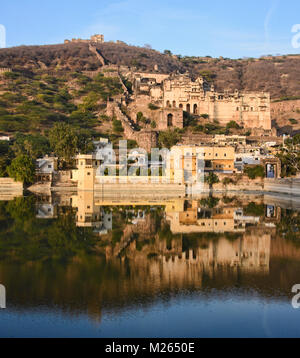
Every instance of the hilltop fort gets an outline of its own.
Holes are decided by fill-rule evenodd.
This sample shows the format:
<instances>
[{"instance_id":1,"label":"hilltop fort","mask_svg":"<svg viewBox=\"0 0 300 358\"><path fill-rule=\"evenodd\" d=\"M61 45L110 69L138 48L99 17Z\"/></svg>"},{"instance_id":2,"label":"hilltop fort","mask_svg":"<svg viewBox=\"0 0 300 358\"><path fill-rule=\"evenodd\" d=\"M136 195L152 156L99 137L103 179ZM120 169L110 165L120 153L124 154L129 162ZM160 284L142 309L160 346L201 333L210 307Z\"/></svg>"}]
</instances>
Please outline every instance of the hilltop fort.
<instances>
[{"instance_id":1,"label":"hilltop fort","mask_svg":"<svg viewBox=\"0 0 300 358\"><path fill-rule=\"evenodd\" d=\"M83 39L77 38L79 39L74 38L71 40L66 39L64 42L65 44L72 43L92 43L90 42L99 43L104 43L104 35L102 34L96 34L92 36L91 35L90 39Z\"/></svg>"}]
</instances>

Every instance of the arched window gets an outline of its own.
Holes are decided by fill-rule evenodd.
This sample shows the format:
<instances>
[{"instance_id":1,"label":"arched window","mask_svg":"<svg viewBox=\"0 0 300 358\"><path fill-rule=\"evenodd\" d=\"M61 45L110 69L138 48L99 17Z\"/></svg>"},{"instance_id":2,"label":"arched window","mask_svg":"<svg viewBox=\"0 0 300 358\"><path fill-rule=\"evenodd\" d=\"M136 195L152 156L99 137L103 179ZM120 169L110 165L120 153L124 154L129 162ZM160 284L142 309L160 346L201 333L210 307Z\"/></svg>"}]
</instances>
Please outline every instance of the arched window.
<instances>
[{"instance_id":1,"label":"arched window","mask_svg":"<svg viewBox=\"0 0 300 358\"><path fill-rule=\"evenodd\" d=\"M176 101L173 101L173 108L176 108Z\"/></svg>"},{"instance_id":2,"label":"arched window","mask_svg":"<svg viewBox=\"0 0 300 358\"><path fill-rule=\"evenodd\" d=\"M190 113L191 110L190 105L191 104L187 104L186 107L186 112Z\"/></svg>"},{"instance_id":3,"label":"arched window","mask_svg":"<svg viewBox=\"0 0 300 358\"><path fill-rule=\"evenodd\" d=\"M168 127L172 127L173 125L173 116L170 112L170 114L168 114L167 119L167 123Z\"/></svg>"},{"instance_id":4,"label":"arched window","mask_svg":"<svg viewBox=\"0 0 300 358\"><path fill-rule=\"evenodd\" d=\"M169 99L166 103L166 105L169 109L171 106Z\"/></svg>"},{"instance_id":5,"label":"arched window","mask_svg":"<svg viewBox=\"0 0 300 358\"><path fill-rule=\"evenodd\" d=\"M193 109L193 113L195 114L199 113L198 112L197 104L194 104Z\"/></svg>"},{"instance_id":6,"label":"arched window","mask_svg":"<svg viewBox=\"0 0 300 358\"><path fill-rule=\"evenodd\" d=\"M179 104L179 108L182 109L183 109L183 104Z\"/></svg>"}]
</instances>

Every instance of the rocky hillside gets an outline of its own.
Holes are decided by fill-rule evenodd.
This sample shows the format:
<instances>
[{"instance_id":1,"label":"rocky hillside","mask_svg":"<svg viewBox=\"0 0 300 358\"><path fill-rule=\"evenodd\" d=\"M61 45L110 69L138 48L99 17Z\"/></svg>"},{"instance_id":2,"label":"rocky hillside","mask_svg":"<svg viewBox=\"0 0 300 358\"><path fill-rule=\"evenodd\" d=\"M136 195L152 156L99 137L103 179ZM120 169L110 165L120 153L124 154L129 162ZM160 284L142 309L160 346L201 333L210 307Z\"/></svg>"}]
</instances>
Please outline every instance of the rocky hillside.
<instances>
[{"instance_id":1,"label":"rocky hillside","mask_svg":"<svg viewBox=\"0 0 300 358\"><path fill-rule=\"evenodd\" d=\"M110 131L111 124L105 122L103 114L107 97L122 93L123 89L116 73L108 74L109 70L103 69L102 74L92 75L102 68L98 54L100 54L107 64L125 66L140 71L156 71L167 73L178 71L182 73L188 71L194 78L201 75L214 84L217 90L234 89L253 91L270 91L272 100L272 115L273 125L285 132L300 131L299 103L300 97L300 56L293 55L252 59L234 59L203 57L188 57L174 56L168 51L161 53L149 48L129 46L124 43L108 43L98 44L96 53L90 50L88 43L75 43L41 46L23 46L12 48L0 49L0 68L10 68L13 72L0 75L0 132L11 133L18 131L40 131L51 127L54 122L61 121L87 128L102 127L106 133Z\"/></svg>"},{"instance_id":2,"label":"rocky hillside","mask_svg":"<svg viewBox=\"0 0 300 358\"><path fill-rule=\"evenodd\" d=\"M253 90L263 90L271 92L272 99L278 99L284 97L300 96L300 56L295 55L274 57L268 57L257 59L240 59L236 60L220 58L216 59L208 57L188 57L174 56L168 52L164 54L151 49L107 42L96 46L105 59L111 64L124 65L144 71L153 71L156 67L160 73L168 73L175 71L189 71L192 76L203 75L210 81L214 82L218 90L228 89ZM88 70L93 71L98 69L100 65L95 55L90 51L88 43L71 43L67 44L40 46L24 46L4 49L0 49L0 67L11 67L9 68L47 71L79 71Z\"/></svg>"}]
</instances>

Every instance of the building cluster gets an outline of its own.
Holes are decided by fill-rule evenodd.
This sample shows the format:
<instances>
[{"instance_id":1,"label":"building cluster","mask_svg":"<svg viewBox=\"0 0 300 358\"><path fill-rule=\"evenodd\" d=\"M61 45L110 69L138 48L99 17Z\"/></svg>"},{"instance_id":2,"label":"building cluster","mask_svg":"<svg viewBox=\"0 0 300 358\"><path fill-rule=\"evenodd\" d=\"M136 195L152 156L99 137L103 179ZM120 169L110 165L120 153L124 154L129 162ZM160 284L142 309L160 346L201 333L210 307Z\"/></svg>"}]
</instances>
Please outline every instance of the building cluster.
<instances>
[{"instance_id":1,"label":"building cluster","mask_svg":"<svg viewBox=\"0 0 300 358\"><path fill-rule=\"evenodd\" d=\"M265 167L265 177L271 179L279 178L281 173L281 165L280 160L275 157L276 147L271 146L257 147L247 144L246 137L238 136L231 136L231 143L227 137L220 136L214 139L215 143L203 145L177 145L172 147L170 151L161 151L159 160L155 161L144 152L138 149L134 151L129 151L126 158L121 160L119 151L114 150L112 144L106 140L95 142L95 152L88 154L78 155L76 159L77 169L72 171L72 180L77 183L78 189L83 190L94 190L97 184L103 181L104 176L108 175L105 182L109 183L109 180L118 178L121 179L128 178L131 168L140 172L138 174L134 171L134 176L138 175L140 180L146 178L153 180L153 173L156 173L158 182L178 183L183 185L200 183L203 176L212 172L218 174L231 176L237 174L243 174L245 167L257 166L259 165ZM99 170L102 166L107 172ZM151 172L152 169L157 169L157 172ZM226 143L222 142L226 139Z\"/></svg>"},{"instance_id":2,"label":"building cluster","mask_svg":"<svg viewBox=\"0 0 300 358\"><path fill-rule=\"evenodd\" d=\"M86 39L74 38L70 40L66 39L64 42L65 44L72 43L104 43L104 35L102 34L96 34L92 36L91 35L90 39Z\"/></svg>"},{"instance_id":3,"label":"building cluster","mask_svg":"<svg viewBox=\"0 0 300 358\"><path fill-rule=\"evenodd\" d=\"M114 247L107 247L106 251L109 256L118 256L122 251L126 251L126 255L135 255L137 251L131 249L133 244L138 245L132 238L141 236L141 240L148 235L153 238L157 234L155 224L155 218L145 210L145 206L158 207L164 207L164 216L173 236L172 240L165 245L162 240L152 243L149 248L145 247L142 252L147 255L149 250L168 263L167 257L172 255L172 262L194 264L208 261L208 268L214 260L219 265L242 268L246 270L268 272L269 266L271 237L276 231L276 224L280 222L281 214L280 209L274 205L264 205L265 210L263 215L254 215L245 214L244 208L235 204L222 204L212 208L203 207L200 201L194 200L174 199L166 201L162 200L156 201L142 199L138 200L122 199L104 199L96 196L91 192L85 191L71 197L72 208L76 209L76 226L81 227L90 227L97 235L102 236L111 233L113 226L113 212L111 208L117 206L123 209L124 214L129 218L130 224L126 225L119 241ZM183 250L182 237L202 233L212 233L220 235L220 239L216 242L212 240L201 246ZM37 218L46 219L57 216L58 204L49 202L39 202L37 206ZM251 231L251 227L255 227L261 234L255 236ZM237 235L233 241L227 239L231 235ZM134 205L135 209L131 209Z\"/></svg>"},{"instance_id":4,"label":"building cluster","mask_svg":"<svg viewBox=\"0 0 300 358\"><path fill-rule=\"evenodd\" d=\"M248 92L235 90L234 92L227 91L221 92L216 91L213 84L200 77L194 80L187 74L173 74L169 75L156 73L132 73L131 78L137 100L139 96L148 96L148 100L163 108L169 109L170 115L167 121L169 126L179 127L171 122L172 110L181 110L196 115L205 115L212 122L216 122L222 125L226 126L229 122L234 121L242 127L251 129L256 128L260 128L264 130L271 130L271 121L270 94L267 92Z\"/></svg>"}]
</instances>

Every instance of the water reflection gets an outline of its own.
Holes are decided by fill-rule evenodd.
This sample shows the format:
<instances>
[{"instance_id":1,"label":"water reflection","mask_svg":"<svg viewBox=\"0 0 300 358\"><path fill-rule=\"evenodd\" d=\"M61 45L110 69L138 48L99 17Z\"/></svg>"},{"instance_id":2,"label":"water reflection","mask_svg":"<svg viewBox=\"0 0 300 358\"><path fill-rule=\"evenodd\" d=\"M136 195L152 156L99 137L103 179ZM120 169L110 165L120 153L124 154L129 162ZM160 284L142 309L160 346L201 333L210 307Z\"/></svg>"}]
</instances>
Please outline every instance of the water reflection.
<instances>
[{"instance_id":1,"label":"water reflection","mask_svg":"<svg viewBox=\"0 0 300 358\"><path fill-rule=\"evenodd\" d=\"M16 312L43 306L52 311L58 309L69 315L83 313L100 322L103 310L116 313L129 308L149 307L159 300L168 302L171 297L196 294L217 296L226 292L233 295L253 292L261 297L290 302L291 288L300 278L300 213L297 208L290 209L292 204L272 197L260 196L204 197L196 200L174 199L117 199L101 198L90 191L71 196L60 194L36 197L22 197L0 202L0 283L5 284L8 294L8 303Z\"/></svg>"}]
</instances>

